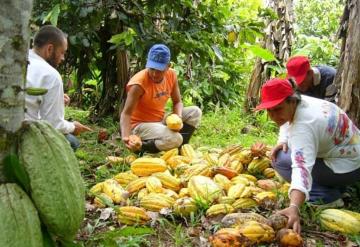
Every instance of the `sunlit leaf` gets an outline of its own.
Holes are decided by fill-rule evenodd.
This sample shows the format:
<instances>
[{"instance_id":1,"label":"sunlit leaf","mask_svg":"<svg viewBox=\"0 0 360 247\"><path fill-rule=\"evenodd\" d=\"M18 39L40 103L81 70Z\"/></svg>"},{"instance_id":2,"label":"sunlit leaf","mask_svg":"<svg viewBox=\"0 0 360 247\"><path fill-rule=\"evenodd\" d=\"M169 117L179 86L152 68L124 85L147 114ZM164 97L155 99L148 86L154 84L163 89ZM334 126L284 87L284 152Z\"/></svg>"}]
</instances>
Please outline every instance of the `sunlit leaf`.
<instances>
[{"instance_id":1,"label":"sunlit leaf","mask_svg":"<svg viewBox=\"0 0 360 247\"><path fill-rule=\"evenodd\" d=\"M43 20L43 24L49 21L52 25L57 26L58 19L60 12L60 5L58 4L56 4L53 8Z\"/></svg>"}]
</instances>

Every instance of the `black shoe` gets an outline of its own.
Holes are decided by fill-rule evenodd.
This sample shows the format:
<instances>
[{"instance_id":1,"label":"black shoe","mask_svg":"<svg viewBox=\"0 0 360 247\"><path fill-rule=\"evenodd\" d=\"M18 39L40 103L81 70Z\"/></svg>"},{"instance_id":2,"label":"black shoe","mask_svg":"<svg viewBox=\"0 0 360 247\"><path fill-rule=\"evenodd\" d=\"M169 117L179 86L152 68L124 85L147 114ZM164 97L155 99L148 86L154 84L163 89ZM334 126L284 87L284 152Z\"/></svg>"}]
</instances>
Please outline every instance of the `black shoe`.
<instances>
[{"instance_id":1,"label":"black shoe","mask_svg":"<svg viewBox=\"0 0 360 247\"><path fill-rule=\"evenodd\" d=\"M191 125L184 123L183 126L183 128L178 132L182 135L183 139L182 145L187 144L188 144L191 137L195 130L195 127Z\"/></svg>"},{"instance_id":2,"label":"black shoe","mask_svg":"<svg viewBox=\"0 0 360 247\"><path fill-rule=\"evenodd\" d=\"M144 154L145 152L150 153L157 153L161 151L156 147L155 143L155 139L151 139L149 140L142 140L142 144L140 152L139 150L140 155Z\"/></svg>"}]
</instances>

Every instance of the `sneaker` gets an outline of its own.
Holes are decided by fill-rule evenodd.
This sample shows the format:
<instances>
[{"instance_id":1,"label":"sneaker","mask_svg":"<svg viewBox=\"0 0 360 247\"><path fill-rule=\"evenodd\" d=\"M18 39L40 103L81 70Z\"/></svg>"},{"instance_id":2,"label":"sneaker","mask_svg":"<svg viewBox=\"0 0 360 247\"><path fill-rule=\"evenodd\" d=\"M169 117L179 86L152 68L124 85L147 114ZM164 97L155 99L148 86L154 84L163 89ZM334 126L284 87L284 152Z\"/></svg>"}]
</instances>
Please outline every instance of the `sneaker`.
<instances>
[{"instance_id":1,"label":"sneaker","mask_svg":"<svg viewBox=\"0 0 360 247\"><path fill-rule=\"evenodd\" d=\"M311 203L310 205L315 208L318 209L322 209L320 210L331 208L342 208L344 206L344 202L342 198L340 198L332 202L325 204L315 204Z\"/></svg>"}]
</instances>

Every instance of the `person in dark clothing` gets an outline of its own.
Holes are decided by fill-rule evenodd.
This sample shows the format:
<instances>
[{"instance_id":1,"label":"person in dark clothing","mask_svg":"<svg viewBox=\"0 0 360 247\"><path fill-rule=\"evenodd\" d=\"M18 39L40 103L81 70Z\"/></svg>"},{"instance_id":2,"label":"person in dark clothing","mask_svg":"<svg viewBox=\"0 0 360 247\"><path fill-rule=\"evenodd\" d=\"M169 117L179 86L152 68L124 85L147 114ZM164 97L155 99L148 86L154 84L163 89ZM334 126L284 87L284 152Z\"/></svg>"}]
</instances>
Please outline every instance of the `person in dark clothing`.
<instances>
[{"instance_id":1,"label":"person in dark clothing","mask_svg":"<svg viewBox=\"0 0 360 247\"><path fill-rule=\"evenodd\" d=\"M294 56L289 59L286 66L287 68L287 78L293 78L298 86L298 89L302 94L313 97L326 100L335 104L338 91L334 83L334 79L336 74L336 69L329 66L322 65L311 67L309 58L305 56Z\"/></svg>"}]
</instances>

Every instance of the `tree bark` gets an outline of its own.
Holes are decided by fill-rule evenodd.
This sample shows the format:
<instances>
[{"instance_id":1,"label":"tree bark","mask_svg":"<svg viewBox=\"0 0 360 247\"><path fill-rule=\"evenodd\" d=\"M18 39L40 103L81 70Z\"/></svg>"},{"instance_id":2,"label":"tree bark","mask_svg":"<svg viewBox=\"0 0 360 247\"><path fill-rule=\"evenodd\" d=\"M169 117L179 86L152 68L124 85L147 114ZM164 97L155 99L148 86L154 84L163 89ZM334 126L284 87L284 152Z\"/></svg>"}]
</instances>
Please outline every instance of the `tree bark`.
<instances>
[{"instance_id":1,"label":"tree bark","mask_svg":"<svg viewBox=\"0 0 360 247\"><path fill-rule=\"evenodd\" d=\"M293 30L292 24L294 19L293 8L293 0L269 0L267 5L277 13L278 19L269 22L265 31L265 36L262 47L272 51L278 61L282 62L287 60L291 53ZM267 69L267 66L272 65L277 66L276 62L264 62L258 58L255 63L254 69L252 73L250 82L248 88L245 103L245 110L248 111L255 107L259 101L260 91L262 84L271 77L271 70Z\"/></svg>"},{"instance_id":2,"label":"tree bark","mask_svg":"<svg viewBox=\"0 0 360 247\"><path fill-rule=\"evenodd\" d=\"M3 176L3 160L13 147L14 136L16 132L21 126L21 124L24 119L24 108L25 104L24 97L25 75L27 63L27 53L29 45L29 30L28 26L32 8L32 0L5 0L1 2L0 15L0 30L1 34L0 39L0 183L6 179Z\"/></svg>"},{"instance_id":3,"label":"tree bark","mask_svg":"<svg viewBox=\"0 0 360 247\"><path fill-rule=\"evenodd\" d=\"M342 47L339 66L335 80L336 85L340 88L339 100L338 104L349 116L357 126L360 126L360 28L360 4L358 0L347 0L339 31L340 38L342 38Z\"/></svg>"},{"instance_id":4,"label":"tree bark","mask_svg":"<svg viewBox=\"0 0 360 247\"><path fill-rule=\"evenodd\" d=\"M114 51L109 49L111 45L108 41L113 34L120 33L124 30L122 24L119 24L117 30L111 31L111 25L105 27L100 31L102 35L101 49L103 54L103 58L106 63L102 70L102 77L103 83L102 94L100 99L91 115L91 119L95 122L109 115L114 117L114 119L119 120L119 109L121 110L125 97L125 86L129 78L129 65L126 51L122 49L118 48Z\"/></svg>"}]
</instances>

